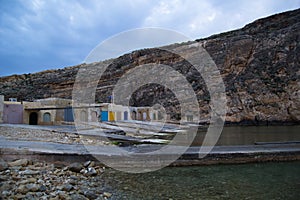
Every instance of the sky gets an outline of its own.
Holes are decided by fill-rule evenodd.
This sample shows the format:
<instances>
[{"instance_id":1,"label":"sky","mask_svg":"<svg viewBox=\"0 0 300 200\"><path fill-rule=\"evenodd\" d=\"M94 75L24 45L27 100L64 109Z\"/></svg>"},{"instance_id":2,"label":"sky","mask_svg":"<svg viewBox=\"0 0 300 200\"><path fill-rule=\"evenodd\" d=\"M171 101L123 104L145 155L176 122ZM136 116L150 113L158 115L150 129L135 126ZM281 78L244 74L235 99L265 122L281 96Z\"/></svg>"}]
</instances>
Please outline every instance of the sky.
<instances>
[{"instance_id":1,"label":"sky","mask_svg":"<svg viewBox=\"0 0 300 200\"><path fill-rule=\"evenodd\" d=\"M300 8L300 0L184 0L44 0L0 0L0 76L5 76L15 74L32 73L44 70L62 68L83 63L88 54L99 44L109 38L122 32L138 28L155 27L177 31L189 38L196 39L207 37L211 35L239 28L257 19L285 11Z\"/></svg>"}]
</instances>

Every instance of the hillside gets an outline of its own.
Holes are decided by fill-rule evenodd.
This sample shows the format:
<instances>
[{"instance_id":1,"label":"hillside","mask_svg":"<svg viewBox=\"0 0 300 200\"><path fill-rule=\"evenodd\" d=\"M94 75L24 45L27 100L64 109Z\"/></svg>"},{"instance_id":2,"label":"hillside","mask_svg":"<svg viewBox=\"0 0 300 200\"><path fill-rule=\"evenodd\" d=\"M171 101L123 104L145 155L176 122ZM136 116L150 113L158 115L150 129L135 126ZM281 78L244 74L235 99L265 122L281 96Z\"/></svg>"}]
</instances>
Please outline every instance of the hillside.
<instances>
[{"instance_id":1,"label":"hillside","mask_svg":"<svg viewBox=\"0 0 300 200\"><path fill-rule=\"evenodd\" d=\"M252 123L256 124L268 122L300 122L300 20L300 9L298 9L257 20L241 29L232 31L177 45L184 45L188 48L191 43L200 42L213 59L221 73L225 84L228 103L228 110L226 121L234 123ZM154 48L135 51L115 59L98 84L97 97L97 102L107 102L113 87L106 87L116 84L119 78L129 70L141 64L154 63L167 64L185 76L195 91L200 105L200 113L203 120L209 120L209 95L201 75L187 62L178 56L159 49ZM32 74L15 75L0 78L0 94L5 95L5 98L15 97L19 100L30 100L51 97L71 98L74 81L79 68L84 67L89 68L89 63L57 70L50 70ZM155 84L142 86L133 96L131 100L131 105L151 106L157 103L162 103L173 119L180 119L180 109L178 101L172 92L167 89Z\"/></svg>"}]
</instances>

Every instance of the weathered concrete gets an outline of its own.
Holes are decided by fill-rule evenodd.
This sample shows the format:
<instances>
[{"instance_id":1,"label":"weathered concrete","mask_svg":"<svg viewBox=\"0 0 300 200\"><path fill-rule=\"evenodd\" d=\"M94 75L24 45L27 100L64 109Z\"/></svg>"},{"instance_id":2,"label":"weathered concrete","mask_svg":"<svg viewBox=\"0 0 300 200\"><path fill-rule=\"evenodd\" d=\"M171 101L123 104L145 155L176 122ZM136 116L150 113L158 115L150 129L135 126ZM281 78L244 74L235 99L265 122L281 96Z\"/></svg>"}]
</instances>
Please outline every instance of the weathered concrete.
<instances>
[{"instance_id":1,"label":"weathered concrete","mask_svg":"<svg viewBox=\"0 0 300 200\"><path fill-rule=\"evenodd\" d=\"M215 146L207 156L203 158L199 158L199 153L200 147L191 147L176 161L171 164L173 166L200 165L215 164L242 163L255 162L300 160L300 144L294 143L296 144L286 144L258 145L236 146ZM33 159L49 160L49 159L75 162L75 160L89 160L96 157L101 162L102 159L110 159L111 162L116 162L124 156L114 150L115 146L90 146L79 144L75 145L71 144L63 144L48 142L26 141L18 141L8 140L3 137L0 137L0 147L1 157L7 160L26 157ZM151 152L159 149L163 146L157 145L145 145L139 146L124 147L124 149L132 152L131 156L133 155L141 157L141 162L145 162L147 165L147 158L139 153L144 152ZM162 154L156 164L160 164L167 161L173 155L166 154ZM136 165L135 161L128 161L127 163L123 162L121 167L131 167Z\"/></svg>"},{"instance_id":2,"label":"weathered concrete","mask_svg":"<svg viewBox=\"0 0 300 200\"><path fill-rule=\"evenodd\" d=\"M3 111L3 123L14 124L22 124L23 122L23 105L19 103L11 102L7 102L4 104Z\"/></svg>"},{"instance_id":3,"label":"weathered concrete","mask_svg":"<svg viewBox=\"0 0 300 200\"><path fill-rule=\"evenodd\" d=\"M25 124L29 124L30 115L35 112L38 115L37 124L43 125L47 125L60 124L64 121L64 108L69 107L72 105L72 101L68 99L54 98L47 98L49 99L45 99L37 100L33 102L23 102L24 106L24 111L23 120ZM49 121L44 121L44 115L47 114L51 117Z\"/></svg>"},{"instance_id":4,"label":"weathered concrete","mask_svg":"<svg viewBox=\"0 0 300 200\"><path fill-rule=\"evenodd\" d=\"M1 124L0 127L5 127L16 128L16 131L10 130L11 132L22 132L22 128L30 131L26 136L19 133L17 138L10 134L4 134L0 136L0 157L7 159L25 158L36 159L51 161L60 160L68 162L73 162L77 160L81 162L85 160L97 159L101 161L108 158L113 164L125 157L122 153L118 152L115 148L122 148L130 153L131 156L136 156L140 158L141 163L138 163L134 160L127 160L126 162L118 163L122 167L146 165L151 161L153 165L161 165L174 157L176 150L181 146L177 146L170 152L150 157L140 153L151 152L161 149L164 145L134 145L123 147L118 147L110 145L103 145L103 143L86 143L85 136L92 140L103 140L104 137L119 140L128 140L129 137L115 134L95 129L82 129L84 134L79 136L74 126L42 126L18 125L13 125ZM258 145L215 146L209 154L203 158L199 158L200 146L190 147L179 159L172 163L173 166L196 165L227 163L261 162L270 161L300 160L300 141L294 139L288 142L258 143ZM56 138L61 135L64 137L60 139L49 140L38 134L46 135ZM62 139L68 136L75 136L80 140L66 140L65 143ZM37 133L33 139L29 134L34 134L36 130ZM136 142L142 138L132 138ZM171 128L177 128L173 124ZM39 131L44 130L50 133ZM140 122L142 125L146 122Z\"/></svg>"}]
</instances>

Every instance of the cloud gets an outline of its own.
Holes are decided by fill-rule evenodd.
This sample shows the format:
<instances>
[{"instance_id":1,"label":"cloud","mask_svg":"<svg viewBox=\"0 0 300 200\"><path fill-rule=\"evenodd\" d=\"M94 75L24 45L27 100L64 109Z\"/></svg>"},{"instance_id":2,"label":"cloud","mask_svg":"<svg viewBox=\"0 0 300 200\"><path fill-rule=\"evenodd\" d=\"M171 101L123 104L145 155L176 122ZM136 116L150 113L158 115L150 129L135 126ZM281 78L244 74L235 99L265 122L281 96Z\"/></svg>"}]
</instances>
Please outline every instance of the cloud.
<instances>
[{"instance_id":1,"label":"cloud","mask_svg":"<svg viewBox=\"0 0 300 200\"><path fill-rule=\"evenodd\" d=\"M184 33L188 35L194 35L204 30L207 25L214 19L218 10L214 8L206 1L183 1L176 0L172 1L160 1L158 5L152 9L151 13L145 20L143 26L149 26L164 27L177 30Z\"/></svg>"},{"instance_id":2,"label":"cloud","mask_svg":"<svg viewBox=\"0 0 300 200\"><path fill-rule=\"evenodd\" d=\"M177 32L170 30L155 28L143 28L139 29L136 29L124 32L114 36L106 40L95 48L89 55L86 59L84 63L90 63L111 58L115 58L122 55L126 53L132 52L134 50L148 48L157 47L161 47L165 45L181 42L187 41L189 38Z\"/></svg>"},{"instance_id":3,"label":"cloud","mask_svg":"<svg viewBox=\"0 0 300 200\"><path fill-rule=\"evenodd\" d=\"M197 38L210 36L210 35L239 28L259 18L287 10L298 8L300 7L300 0L294 1L291 0L287 1L277 1L269 0L251 1L247 0L233 1L224 1L212 0L192 1L176 0L170 1L166 0L162 0L151 10L151 14L145 18L143 25L144 26L167 27L181 32L190 37L195 39Z\"/></svg>"},{"instance_id":4,"label":"cloud","mask_svg":"<svg viewBox=\"0 0 300 200\"><path fill-rule=\"evenodd\" d=\"M91 50L100 42L113 35L125 30L140 27L140 22L147 13L143 11L148 5L147 1L99 1L95 0L87 1L48 1L35 0L31 1L10 1L4 2L4 6L0 8L0 38L2 38L0 45L0 70L0 76L10 72L13 68L17 73L32 72L48 68L54 68L78 64L81 63ZM32 62L34 59L36 63Z\"/></svg>"},{"instance_id":5,"label":"cloud","mask_svg":"<svg viewBox=\"0 0 300 200\"><path fill-rule=\"evenodd\" d=\"M15 73L26 73L78 64L82 62L91 50L102 41L114 35L134 28L153 27L158 27L170 29L180 32L193 39L207 36L224 31L240 27L258 18L286 10L300 7L299 0L276 1L272 0L251 1L245 0L238 1L230 0L226 1L212 0L156 0L152 1L144 0L128 0L124 1L112 0L91 0L87 1L81 0L68 1L16 0L9 1L0 0L0 76Z\"/></svg>"}]
</instances>

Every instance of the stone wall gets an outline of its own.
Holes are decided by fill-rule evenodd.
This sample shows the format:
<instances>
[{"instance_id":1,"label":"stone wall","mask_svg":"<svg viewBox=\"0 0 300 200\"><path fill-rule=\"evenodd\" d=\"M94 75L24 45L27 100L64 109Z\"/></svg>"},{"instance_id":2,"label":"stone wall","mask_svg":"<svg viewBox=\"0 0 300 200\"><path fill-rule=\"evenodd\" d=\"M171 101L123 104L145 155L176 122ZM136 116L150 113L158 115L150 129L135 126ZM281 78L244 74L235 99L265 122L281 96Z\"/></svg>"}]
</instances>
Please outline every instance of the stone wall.
<instances>
[{"instance_id":1,"label":"stone wall","mask_svg":"<svg viewBox=\"0 0 300 200\"><path fill-rule=\"evenodd\" d=\"M72 101L68 99L53 98L49 98L47 99L43 99L37 100L33 102L23 102L24 108L23 122L26 124L29 124L29 120L30 116L31 113L36 112L38 116L38 121L36 122L40 125L48 125L61 124L64 120L64 110L63 108L72 106ZM44 114L46 113L50 114L50 122L44 121ZM42 110L44 109L42 108L48 108L46 109Z\"/></svg>"}]
</instances>

